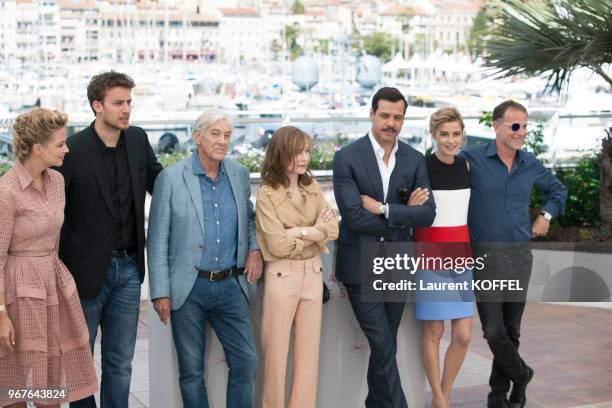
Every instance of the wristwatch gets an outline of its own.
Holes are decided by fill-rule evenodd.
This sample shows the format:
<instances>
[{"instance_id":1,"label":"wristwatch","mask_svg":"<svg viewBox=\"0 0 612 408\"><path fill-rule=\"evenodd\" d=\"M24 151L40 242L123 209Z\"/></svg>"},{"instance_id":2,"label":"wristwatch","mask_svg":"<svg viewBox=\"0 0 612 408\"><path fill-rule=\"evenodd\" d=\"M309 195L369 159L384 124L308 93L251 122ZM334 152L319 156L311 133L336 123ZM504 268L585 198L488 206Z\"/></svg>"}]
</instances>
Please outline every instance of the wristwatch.
<instances>
[{"instance_id":1,"label":"wristwatch","mask_svg":"<svg viewBox=\"0 0 612 408\"><path fill-rule=\"evenodd\" d=\"M551 221L552 219L552 215L546 211L541 211L540 214L541 215L548 221Z\"/></svg>"},{"instance_id":2,"label":"wristwatch","mask_svg":"<svg viewBox=\"0 0 612 408\"><path fill-rule=\"evenodd\" d=\"M388 215L388 204L384 202L380 205L379 209L380 213L380 214L385 216L387 219Z\"/></svg>"},{"instance_id":3,"label":"wristwatch","mask_svg":"<svg viewBox=\"0 0 612 408\"><path fill-rule=\"evenodd\" d=\"M303 237L307 236L308 234L308 230L304 228L300 230L300 236Z\"/></svg>"}]
</instances>

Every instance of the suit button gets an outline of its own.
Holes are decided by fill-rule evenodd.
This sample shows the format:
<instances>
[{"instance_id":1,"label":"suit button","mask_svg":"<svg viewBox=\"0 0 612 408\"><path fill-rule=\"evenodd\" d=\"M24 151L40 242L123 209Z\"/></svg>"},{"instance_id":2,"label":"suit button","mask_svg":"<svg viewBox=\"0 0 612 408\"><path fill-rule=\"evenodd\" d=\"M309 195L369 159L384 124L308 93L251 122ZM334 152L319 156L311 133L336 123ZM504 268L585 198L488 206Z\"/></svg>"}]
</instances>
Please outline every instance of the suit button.
<instances>
[{"instance_id":1,"label":"suit button","mask_svg":"<svg viewBox=\"0 0 612 408\"><path fill-rule=\"evenodd\" d=\"M199 244L201 245L198 245L198 248L203 249L203 245Z\"/></svg>"},{"instance_id":2,"label":"suit button","mask_svg":"<svg viewBox=\"0 0 612 408\"><path fill-rule=\"evenodd\" d=\"M277 277L281 277L282 275L282 273L278 272L277 275Z\"/></svg>"}]
</instances>

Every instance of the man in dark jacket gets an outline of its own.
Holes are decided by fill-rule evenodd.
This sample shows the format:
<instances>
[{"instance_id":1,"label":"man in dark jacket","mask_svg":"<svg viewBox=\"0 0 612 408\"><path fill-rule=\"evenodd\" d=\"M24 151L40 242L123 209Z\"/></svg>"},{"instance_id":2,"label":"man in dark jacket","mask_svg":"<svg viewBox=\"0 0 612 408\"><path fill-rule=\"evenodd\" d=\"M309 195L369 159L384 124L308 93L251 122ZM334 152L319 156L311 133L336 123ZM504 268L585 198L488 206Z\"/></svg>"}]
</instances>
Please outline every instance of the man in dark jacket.
<instances>
[{"instance_id":1,"label":"man in dark jacket","mask_svg":"<svg viewBox=\"0 0 612 408\"><path fill-rule=\"evenodd\" d=\"M412 227L430 226L435 218L435 204L430 194L425 160L419 152L397 139L403 124L407 103L402 94L396 88L381 88L373 97L370 115L372 127L368 134L337 152L334 158L333 173L334 193L341 217L335 275L346 287L351 305L362 330L368 339L371 351L367 376L369 392L365 402L366 408L404 408L408 406L401 385L396 359L396 342L399 325L404 308L404 302L373 302L363 298L362 293L361 258L359 254L363 242L400 242L411 241L410 232ZM412 193L408 204L397 192L401 187Z\"/></svg>"},{"instance_id":2,"label":"man in dark jacket","mask_svg":"<svg viewBox=\"0 0 612 408\"><path fill-rule=\"evenodd\" d=\"M112 71L94 76L87 89L88 100L96 118L91 125L68 139L67 143L70 151L59 171L64 175L66 196L65 219L60 238L59 256L74 276L89 332L92 353L99 325L102 332L102 373L100 399L105 408L124 408L128 406L132 361L134 353L140 301L140 287L145 275L144 258L144 208L146 192L152 193L156 176L161 170L144 130L129 125L134 80L124 74ZM72 403L70 407L96 407L95 399L92 397Z\"/></svg>"}]
</instances>

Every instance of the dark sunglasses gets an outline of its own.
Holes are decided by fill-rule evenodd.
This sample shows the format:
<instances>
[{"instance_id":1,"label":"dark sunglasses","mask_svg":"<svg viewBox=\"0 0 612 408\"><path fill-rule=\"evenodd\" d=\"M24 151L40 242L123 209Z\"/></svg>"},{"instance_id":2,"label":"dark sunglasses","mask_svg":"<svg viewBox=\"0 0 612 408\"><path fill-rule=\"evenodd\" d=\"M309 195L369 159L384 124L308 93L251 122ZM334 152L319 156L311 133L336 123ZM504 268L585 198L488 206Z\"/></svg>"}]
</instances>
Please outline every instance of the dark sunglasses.
<instances>
[{"instance_id":1,"label":"dark sunglasses","mask_svg":"<svg viewBox=\"0 0 612 408\"><path fill-rule=\"evenodd\" d=\"M513 132L517 132L518 130L522 128L523 130L527 131L527 128L528 124L526 123L522 125L520 123L516 123L508 124L503 122L499 122L510 127Z\"/></svg>"}]
</instances>

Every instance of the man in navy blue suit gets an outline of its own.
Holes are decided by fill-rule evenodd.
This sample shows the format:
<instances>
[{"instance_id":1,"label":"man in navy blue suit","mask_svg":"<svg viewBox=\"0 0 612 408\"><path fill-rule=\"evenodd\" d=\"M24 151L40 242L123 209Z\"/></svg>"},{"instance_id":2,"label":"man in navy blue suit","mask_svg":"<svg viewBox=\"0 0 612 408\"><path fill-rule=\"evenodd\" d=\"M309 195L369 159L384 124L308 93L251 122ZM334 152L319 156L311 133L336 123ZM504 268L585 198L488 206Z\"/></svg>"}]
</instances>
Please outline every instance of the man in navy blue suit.
<instances>
[{"instance_id":1,"label":"man in navy blue suit","mask_svg":"<svg viewBox=\"0 0 612 408\"><path fill-rule=\"evenodd\" d=\"M407 102L399 90L386 87L377 91L373 98L370 113L372 127L368 134L337 152L334 159L333 172L334 193L341 216L340 231L335 272L336 276L346 287L351 305L361 328L367 337L371 351L367 376L369 392L365 402L367 408L404 408L408 405L402 389L396 361L397 335L404 306L403 302L374 302L363 299L360 250L363 242L411 242L412 228L430 226L435 219L435 205L430 190L424 158L419 152L397 139L403 125ZM408 202L397 192L401 189L411 192Z\"/></svg>"}]
</instances>

